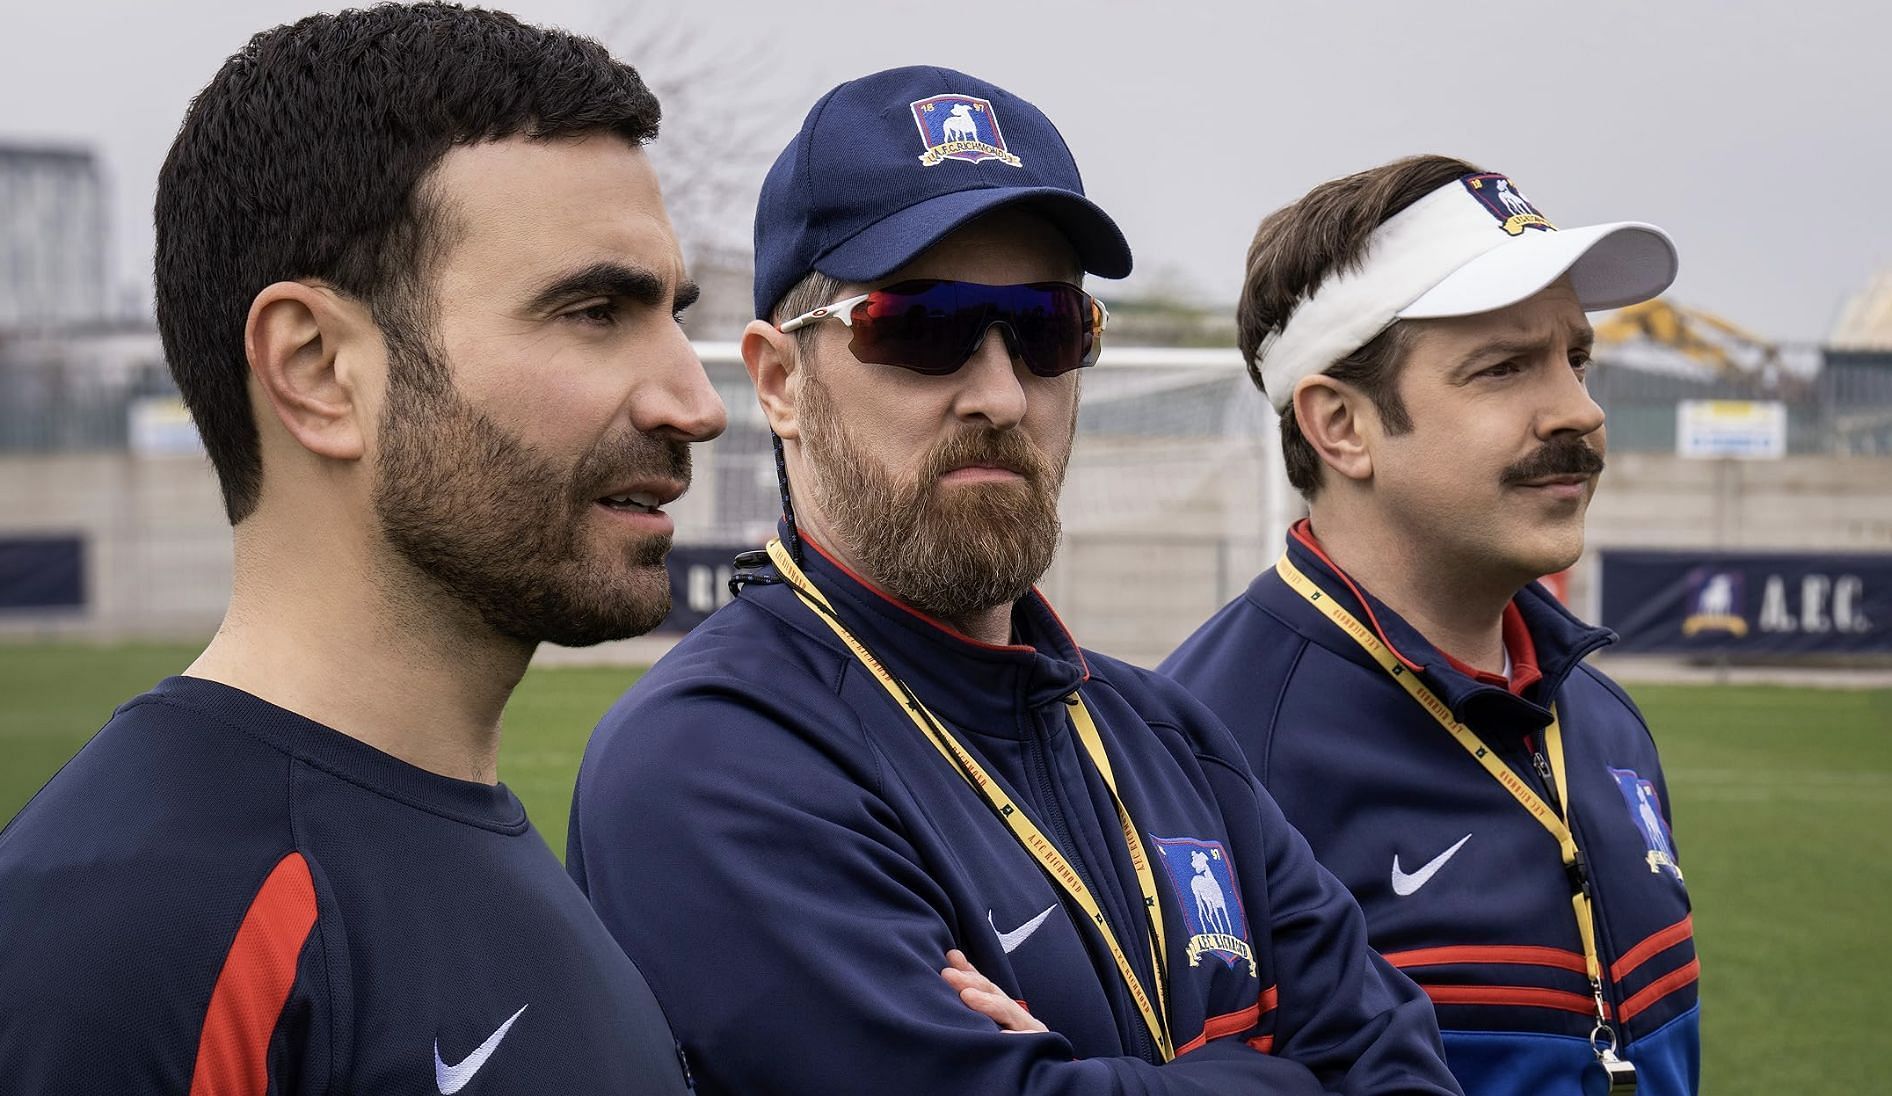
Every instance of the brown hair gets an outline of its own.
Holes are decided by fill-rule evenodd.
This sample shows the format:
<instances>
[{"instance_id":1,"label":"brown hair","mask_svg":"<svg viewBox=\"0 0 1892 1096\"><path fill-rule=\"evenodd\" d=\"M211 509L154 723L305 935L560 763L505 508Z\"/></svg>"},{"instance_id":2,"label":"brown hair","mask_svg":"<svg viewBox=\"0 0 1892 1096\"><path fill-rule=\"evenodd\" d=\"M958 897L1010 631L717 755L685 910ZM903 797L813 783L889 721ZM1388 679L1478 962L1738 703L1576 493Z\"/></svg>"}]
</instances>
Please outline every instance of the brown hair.
<instances>
[{"instance_id":1,"label":"brown hair","mask_svg":"<svg viewBox=\"0 0 1892 1096\"><path fill-rule=\"evenodd\" d=\"M1358 269L1373 232L1383 223L1437 188L1481 169L1458 159L1435 154L1409 157L1322 184L1262 221L1250 246L1237 317L1239 345L1254 384L1265 393L1258 354L1263 339L1284 327L1293 311L1332 275ZM1406 325L1396 322L1366 344L1324 370L1324 374L1357 388L1371 400L1390 432L1401 433L1411 428L1411 421L1397 391L1397 372L1408 342ZM1282 450L1290 483L1310 500L1321 486L1322 462L1302 432L1291 405L1280 413Z\"/></svg>"},{"instance_id":2,"label":"brown hair","mask_svg":"<svg viewBox=\"0 0 1892 1096\"><path fill-rule=\"evenodd\" d=\"M835 302L840 296L845 283L819 271L810 271L785 293L773 310L771 320L778 327L789 320L813 310ZM819 330L820 324L812 324L794 331L798 359L807 360L813 341Z\"/></svg>"}]
</instances>

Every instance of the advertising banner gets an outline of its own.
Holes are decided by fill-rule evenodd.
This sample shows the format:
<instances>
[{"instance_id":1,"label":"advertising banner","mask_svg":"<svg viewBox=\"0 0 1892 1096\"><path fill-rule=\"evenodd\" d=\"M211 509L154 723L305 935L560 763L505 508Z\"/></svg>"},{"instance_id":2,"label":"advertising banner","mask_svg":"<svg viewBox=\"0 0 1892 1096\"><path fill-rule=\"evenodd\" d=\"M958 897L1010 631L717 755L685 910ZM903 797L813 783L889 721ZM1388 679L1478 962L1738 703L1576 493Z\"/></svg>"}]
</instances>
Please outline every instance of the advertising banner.
<instances>
[{"instance_id":1,"label":"advertising banner","mask_svg":"<svg viewBox=\"0 0 1892 1096\"><path fill-rule=\"evenodd\" d=\"M1892 554L1738 553L1608 550L1602 553L1602 623L1622 636L1617 652L1748 655L1892 653Z\"/></svg>"},{"instance_id":2,"label":"advertising banner","mask_svg":"<svg viewBox=\"0 0 1892 1096\"><path fill-rule=\"evenodd\" d=\"M657 631L672 633L687 633L715 610L730 600L729 579L734 572L733 560L738 554L758 548L757 544L729 545L681 545L672 547L667 559L672 598L672 611Z\"/></svg>"},{"instance_id":3,"label":"advertising banner","mask_svg":"<svg viewBox=\"0 0 1892 1096\"><path fill-rule=\"evenodd\" d=\"M0 611L81 608L86 604L84 574L84 540L75 535L0 535Z\"/></svg>"}]
</instances>

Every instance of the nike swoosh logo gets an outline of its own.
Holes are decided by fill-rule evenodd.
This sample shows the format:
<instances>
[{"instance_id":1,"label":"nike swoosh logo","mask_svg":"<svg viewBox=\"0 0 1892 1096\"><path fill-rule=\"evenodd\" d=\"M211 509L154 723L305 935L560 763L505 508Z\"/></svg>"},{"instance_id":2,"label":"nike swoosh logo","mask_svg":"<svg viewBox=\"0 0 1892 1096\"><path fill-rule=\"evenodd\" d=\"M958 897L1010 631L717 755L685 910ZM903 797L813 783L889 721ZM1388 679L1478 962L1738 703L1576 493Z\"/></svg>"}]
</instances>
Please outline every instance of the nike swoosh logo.
<instances>
[{"instance_id":1,"label":"nike swoosh logo","mask_svg":"<svg viewBox=\"0 0 1892 1096\"><path fill-rule=\"evenodd\" d=\"M483 1066L514 1024L529 1006L522 1006L476 1049L458 1064L448 1065L441 1059L437 1037L434 1046L434 1067L437 1090L444 1096L450 1096L464 1087Z\"/></svg>"},{"instance_id":2,"label":"nike swoosh logo","mask_svg":"<svg viewBox=\"0 0 1892 1096\"><path fill-rule=\"evenodd\" d=\"M1391 877L1392 888L1397 896L1409 896L1425 886L1432 878L1469 840L1472 834L1468 834L1456 843L1416 871L1409 874L1402 871L1397 852L1394 858Z\"/></svg>"},{"instance_id":3,"label":"nike swoosh logo","mask_svg":"<svg viewBox=\"0 0 1892 1096\"><path fill-rule=\"evenodd\" d=\"M1012 952L1037 930L1057 907L1055 903L1019 927L1009 932L997 930L992 912L988 909L988 919L999 937L1003 951L1008 954Z\"/></svg>"}]
</instances>

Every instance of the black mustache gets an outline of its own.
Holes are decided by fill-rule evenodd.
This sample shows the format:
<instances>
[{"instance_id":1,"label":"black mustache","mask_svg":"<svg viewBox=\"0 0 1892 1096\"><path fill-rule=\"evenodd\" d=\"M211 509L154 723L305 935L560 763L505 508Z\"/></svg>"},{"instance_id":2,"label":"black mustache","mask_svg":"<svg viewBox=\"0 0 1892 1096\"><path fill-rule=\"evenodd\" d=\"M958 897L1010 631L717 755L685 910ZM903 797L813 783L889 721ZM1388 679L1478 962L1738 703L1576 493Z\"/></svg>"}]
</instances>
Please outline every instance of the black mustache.
<instances>
[{"instance_id":1,"label":"black mustache","mask_svg":"<svg viewBox=\"0 0 1892 1096\"><path fill-rule=\"evenodd\" d=\"M1530 457L1508 468L1500 478L1504 485L1514 485L1550 476L1573 475L1595 476L1605 469L1605 459L1586 442L1576 439L1550 442Z\"/></svg>"},{"instance_id":2,"label":"black mustache","mask_svg":"<svg viewBox=\"0 0 1892 1096\"><path fill-rule=\"evenodd\" d=\"M647 473L678 481L687 490L693 480L690 445L674 439L636 435L622 443L594 452L582 462L574 478L573 500L588 504L598 493L623 480L628 472Z\"/></svg>"}]
</instances>

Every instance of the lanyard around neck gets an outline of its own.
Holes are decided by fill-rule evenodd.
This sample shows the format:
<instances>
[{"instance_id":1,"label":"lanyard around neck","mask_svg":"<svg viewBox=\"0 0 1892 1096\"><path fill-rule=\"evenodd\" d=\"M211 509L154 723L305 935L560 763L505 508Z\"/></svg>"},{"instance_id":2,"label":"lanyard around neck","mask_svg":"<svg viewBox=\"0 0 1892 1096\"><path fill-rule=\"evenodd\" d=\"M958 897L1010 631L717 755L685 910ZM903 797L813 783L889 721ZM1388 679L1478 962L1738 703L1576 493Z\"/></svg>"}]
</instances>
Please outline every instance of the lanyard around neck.
<instances>
[{"instance_id":1,"label":"lanyard around neck","mask_svg":"<svg viewBox=\"0 0 1892 1096\"><path fill-rule=\"evenodd\" d=\"M1048 875L1092 921L1106 945L1164 1063L1173 1059L1174 1049L1160 997L1149 993L1130 963L1098 901L1080 875L1053 843L939 718L935 717L888 668L841 623L831 604L800 569L778 539L767 544L768 555L799 599L840 638L932 745L976 791L985 798L1016 839ZM1152 972L1161 979L1167 942L1150 857L1117 789L1113 770L1095 723L1080 697L1074 692L1068 701L1076 734L1109 790L1136 874L1149 920Z\"/></svg>"},{"instance_id":2,"label":"lanyard around neck","mask_svg":"<svg viewBox=\"0 0 1892 1096\"><path fill-rule=\"evenodd\" d=\"M1558 843L1566 874L1572 881L1572 902L1596 1009L1597 1027L1591 1041L1600 1059L1614 1063L1615 1034L1609 1023L1602 990L1602 967L1597 946L1594 915L1587 872L1569 820L1566 768L1559 724L1553 707L1552 720L1544 734L1550 770L1547 775L1555 792L1558 808L1547 803L1437 697L1421 683L1379 637L1306 576L1284 554L1275 567L1288 586L1325 615L1362 649L1445 729Z\"/></svg>"}]
</instances>

